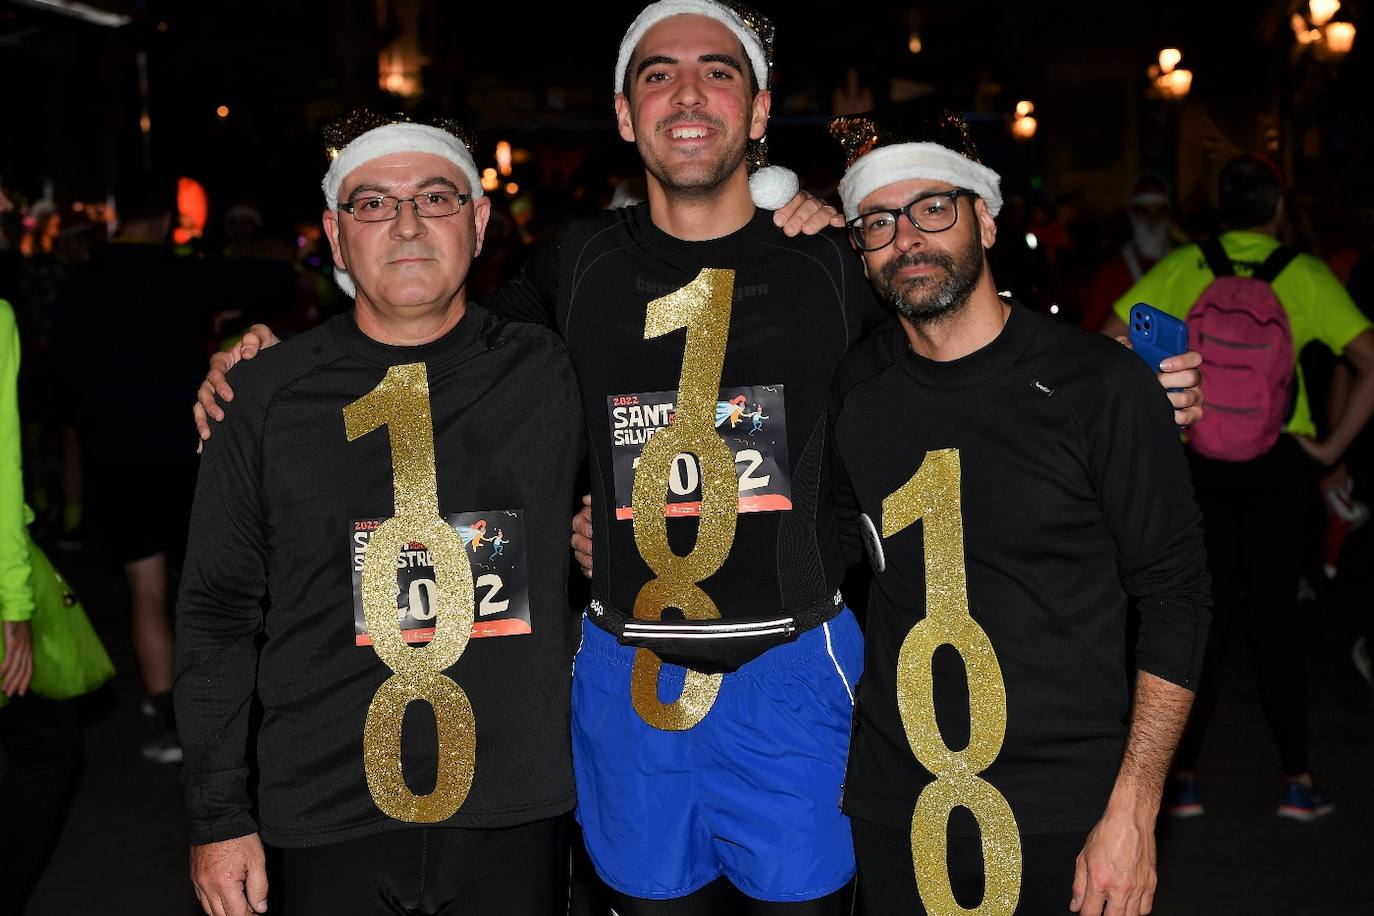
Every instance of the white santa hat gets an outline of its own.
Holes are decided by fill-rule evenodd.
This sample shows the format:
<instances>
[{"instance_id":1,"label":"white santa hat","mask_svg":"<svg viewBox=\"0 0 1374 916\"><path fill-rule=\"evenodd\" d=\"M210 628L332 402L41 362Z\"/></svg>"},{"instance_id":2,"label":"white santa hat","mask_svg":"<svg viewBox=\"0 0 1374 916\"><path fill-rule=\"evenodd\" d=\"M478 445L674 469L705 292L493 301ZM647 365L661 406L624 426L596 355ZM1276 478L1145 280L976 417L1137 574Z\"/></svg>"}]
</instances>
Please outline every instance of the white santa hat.
<instances>
[{"instance_id":1,"label":"white santa hat","mask_svg":"<svg viewBox=\"0 0 1374 916\"><path fill-rule=\"evenodd\" d=\"M463 173L469 184L469 192L474 198L483 196L479 173L467 143L454 122L440 121L434 125L411 122L400 116L391 118L360 109L325 130L327 150L332 161L321 185L328 209L336 209L341 202L339 195L345 177L366 162L397 153L428 153L449 161ZM356 296L356 285L347 271L335 267L334 280L349 299Z\"/></svg>"},{"instance_id":2,"label":"white santa hat","mask_svg":"<svg viewBox=\"0 0 1374 916\"><path fill-rule=\"evenodd\" d=\"M932 99L919 99L882 109L833 119L829 132L842 144L848 155L848 168L838 187L847 220L859 216L859 204L876 189L892 184L913 179L940 181L976 192L985 202L991 215L996 217L1003 204L998 173L980 162L963 117L956 111Z\"/></svg>"}]
</instances>

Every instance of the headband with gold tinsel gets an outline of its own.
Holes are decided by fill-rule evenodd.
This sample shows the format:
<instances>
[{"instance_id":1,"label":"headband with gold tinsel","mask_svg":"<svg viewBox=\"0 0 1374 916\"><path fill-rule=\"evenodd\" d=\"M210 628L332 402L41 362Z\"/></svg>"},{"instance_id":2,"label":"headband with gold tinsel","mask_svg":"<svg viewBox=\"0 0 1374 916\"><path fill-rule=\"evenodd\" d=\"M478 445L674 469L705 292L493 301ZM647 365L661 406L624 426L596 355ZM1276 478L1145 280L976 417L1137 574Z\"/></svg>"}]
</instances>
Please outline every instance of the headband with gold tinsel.
<instances>
[{"instance_id":1,"label":"headband with gold tinsel","mask_svg":"<svg viewBox=\"0 0 1374 916\"><path fill-rule=\"evenodd\" d=\"M732 32L744 48L756 83L761 90L769 89L774 56L775 27L769 18L743 4L728 0L660 0L643 9L622 38L615 70L615 92L623 91L629 66L636 47L651 27L668 18L681 15L698 15L716 20ZM756 205L765 209L776 209L793 198L799 188L797 176L789 170L768 164L766 138L748 141L746 148L747 169L750 174L751 195Z\"/></svg>"},{"instance_id":2,"label":"headband with gold tinsel","mask_svg":"<svg viewBox=\"0 0 1374 916\"><path fill-rule=\"evenodd\" d=\"M621 42L615 70L615 92L622 92L629 65L635 49L648 30L666 18L682 15L699 15L718 21L733 33L743 46L759 89L768 89L773 57L774 25L766 16L739 3L713 0L660 0L645 7L627 30Z\"/></svg>"},{"instance_id":3,"label":"headband with gold tinsel","mask_svg":"<svg viewBox=\"0 0 1374 916\"><path fill-rule=\"evenodd\" d=\"M458 122L445 118L439 118L418 122L403 113L387 115L364 109L358 109L325 127L323 133L328 159L332 161L353 141L369 131L392 124L415 123L425 124L454 135L471 151L474 145L472 135Z\"/></svg>"},{"instance_id":4,"label":"headband with gold tinsel","mask_svg":"<svg viewBox=\"0 0 1374 916\"><path fill-rule=\"evenodd\" d=\"M360 108L325 128L324 138L330 165L321 184L329 208L338 206L340 186L348 174L367 161L400 152L417 152L433 154L452 162L468 179L470 194L481 196L480 178L465 131L453 121L441 120L430 123L417 123L402 115L383 115Z\"/></svg>"},{"instance_id":5,"label":"headband with gold tinsel","mask_svg":"<svg viewBox=\"0 0 1374 916\"><path fill-rule=\"evenodd\" d=\"M829 132L842 145L848 166L839 188L847 218L857 217L861 201L875 190L889 184L916 179L941 181L974 191L985 200L991 214L996 217L1002 205L999 174L981 163L966 121L958 110L932 98L922 98L863 113L838 117L830 121Z\"/></svg>"},{"instance_id":6,"label":"headband with gold tinsel","mask_svg":"<svg viewBox=\"0 0 1374 916\"><path fill-rule=\"evenodd\" d=\"M429 123L417 123L402 115L386 116L361 108L325 128L324 137L330 164L321 186L329 209L339 207L341 187L346 176L367 162L396 153L423 153L435 155L452 163L467 179L469 192L474 198L483 196L479 174L470 150L471 144L464 129L451 120L440 120ZM346 271L335 269L336 284L350 297L356 295L356 286Z\"/></svg>"}]
</instances>

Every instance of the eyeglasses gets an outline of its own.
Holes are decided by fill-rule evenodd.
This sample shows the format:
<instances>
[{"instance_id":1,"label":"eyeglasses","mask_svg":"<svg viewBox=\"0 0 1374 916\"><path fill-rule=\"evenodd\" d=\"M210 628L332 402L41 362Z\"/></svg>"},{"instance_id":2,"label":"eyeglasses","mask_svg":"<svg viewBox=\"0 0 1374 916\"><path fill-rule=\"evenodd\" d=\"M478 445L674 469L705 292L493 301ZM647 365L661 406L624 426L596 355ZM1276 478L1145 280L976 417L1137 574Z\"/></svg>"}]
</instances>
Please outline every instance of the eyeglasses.
<instances>
[{"instance_id":1,"label":"eyeglasses","mask_svg":"<svg viewBox=\"0 0 1374 916\"><path fill-rule=\"evenodd\" d=\"M423 218L440 218L455 214L468 202L473 199L473 195L452 191L428 191L410 198L400 198L393 196L360 196L340 205L339 209L349 213L359 222L376 222L389 221L396 218L401 204L408 202L413 203L417 216Z\"/></svg>"},{"instance_id":2,"label":"eyeglasses","mask_svg":"<svg viewBox=\"0 0 1374 916\"><path fill-rule=\"evenodd\" d=\"M884 248L895 240L899 223L897 218L904 215L916 229L928 233L942 232L952 228L958 221L957 201L960 196L974 198L979 195L965 188L923 194L901 208L876 210L863 214L847 223L853 242L862 251L874 251Z\"/></svg>"}]
</instances>

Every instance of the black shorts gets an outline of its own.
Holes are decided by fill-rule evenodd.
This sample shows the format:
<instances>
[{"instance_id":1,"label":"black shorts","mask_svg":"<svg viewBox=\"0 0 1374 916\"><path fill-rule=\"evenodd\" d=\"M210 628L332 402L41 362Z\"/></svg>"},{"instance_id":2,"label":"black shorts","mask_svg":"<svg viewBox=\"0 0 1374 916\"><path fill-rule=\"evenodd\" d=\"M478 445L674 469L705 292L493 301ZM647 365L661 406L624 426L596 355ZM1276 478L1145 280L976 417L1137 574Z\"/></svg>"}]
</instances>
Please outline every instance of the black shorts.
<instances>
[{"instance_id":1,"label":"black shorts","mask_svg":"<svg viewBox=\"0 0 1374 916\"><path fill-rule=\"evenodd\" d=\"M567 815L513 827L487 830L444 827L408 828L346 842L303 848L269 848L269 912L297 916L400 916L408 914L507 916L562 916L567 908L569 856Z\"/></svg>"},{"instance_id":2,"label":"black shorts","mask_svg":"<svg viewBox=\"0 0 1374 916\"><path fill-rule=\"evenodd\" d=\"M124 565L165 552L177 564L184 555L198 465L195 456L184 459L94 459L88 465L87 502L107 556Z\"/></svg>"},{"instance_id":3,"label":"black shorts","mask_svg":"<svg viewBox=\"0 0 1374 916\"><path fill-rule=\"evenodd\" d=\"M927 912L921 903L914 874L910 831L853 819L851 823L859 874L860 894L864 914L902 914L906 916L923 916ZM1086 832L1021 835L1022 869L1020 895L1015 913L1030 916L1069 913L1076 859L1088 836ZM950 836L948 858L951 883L958 904L971 909L981 901L983 889L983 859L980 839L975 836Z\"/></svg>"}]
</instances>

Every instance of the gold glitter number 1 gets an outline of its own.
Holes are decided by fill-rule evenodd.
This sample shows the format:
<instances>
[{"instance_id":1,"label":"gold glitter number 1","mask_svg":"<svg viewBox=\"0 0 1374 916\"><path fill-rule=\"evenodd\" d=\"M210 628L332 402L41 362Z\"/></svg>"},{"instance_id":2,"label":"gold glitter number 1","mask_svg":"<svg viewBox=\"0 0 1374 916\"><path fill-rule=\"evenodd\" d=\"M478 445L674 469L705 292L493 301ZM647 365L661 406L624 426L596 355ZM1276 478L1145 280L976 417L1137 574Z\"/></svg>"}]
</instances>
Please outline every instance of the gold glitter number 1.
<instances>
[{"instance_id":1,"label":"gold glitter number 1","mask_svg":"<svg viewBox=\"0 0 1374 916\"><path fill-rule=\"evenodd\" d=\"M674 422L653 435L642 451L632 487L633 530L638 550L656 577L643 584L632 612L637 619L658 620L667 607L679 608L688 619L720 618L718 607L697 584L723 566L733 544L738 506L738 485L733 454L715 429L715 416L732 307L734 270L704 268L690 284L648 303L644 336L646 340L687 328ZM688 670L681 694L673 703L664 704L657 693L662 660L648 649L637 649L632 670L631 691L633 707L647 724L662 730L687 730L699 723L712 708L723 676ZM666 518L667 489L674 459L682 452L694 454L701 469L702 500L696 544L686 556L677 555L668 544Z\"/></svg>"},{"instance_id":2,"label":"gold glitter number 1","mask_svg":"<svg viewBox=\"0 0 1374 916\"><path fill-rule=\"evenodd\" d=\"M1001 669L987 634L970 616L967 595L961 505L961 474L958 448L928 452L914 477L882 501L883 537L890 537L922 519L927 615L913 626L901 645L897 663L897 693L900 716L914 755L936 778L920 793L913 813L911 838L914 869L921 898L926 910L939 916L968 913L984 916L1004 916L1016 910L1021 880L1021 852L1018 828L1009 804L993 786L977 776L998 757L1004 737L1007 717L1005 689ZM965 909L955 901L947 869L947 822L955 806L971 810L980 827L986 886L982 902L975 909ZM932 663L936 648L948 644L959 653L967 674L971 722L968 746L957 753L946 745L935 716Z\"/></svg>"},{"instance_id":3,"label":"gold glitter number 1","mask_svg":"<svg viewBox=\"0 0 1374 916\"><path fill-rule=\"evenodd\" d=\"M438 514L432 417L425 363L392 366L376 389L344 408L346 435L350 442L385 426L388 431L392 461L395 514L376 529L369 540L361 576L365 622L375 652L393 672L376 692L366 715L363 740L365 774L371 796L380 810L397 820L431 824L451 817L469 794L475 766L475 719L466 693L442 672L455 663L465 650L474 621L473 585L469 563L460 536ZM408 647L398 625L396 556L412 542L424 543L433 566L437 615L434 637L423 649ZM434 711L438 742L437 784L430 794L417 797L405 784L401 752L402 722L406 707L414 700L426 700Z\"/></svg>"}]
</instances>

